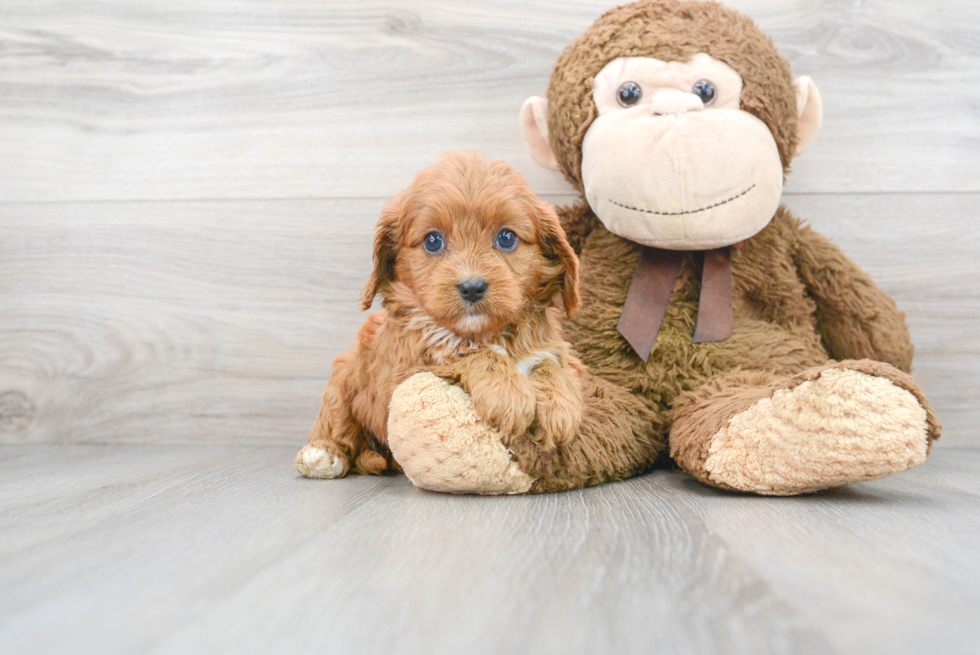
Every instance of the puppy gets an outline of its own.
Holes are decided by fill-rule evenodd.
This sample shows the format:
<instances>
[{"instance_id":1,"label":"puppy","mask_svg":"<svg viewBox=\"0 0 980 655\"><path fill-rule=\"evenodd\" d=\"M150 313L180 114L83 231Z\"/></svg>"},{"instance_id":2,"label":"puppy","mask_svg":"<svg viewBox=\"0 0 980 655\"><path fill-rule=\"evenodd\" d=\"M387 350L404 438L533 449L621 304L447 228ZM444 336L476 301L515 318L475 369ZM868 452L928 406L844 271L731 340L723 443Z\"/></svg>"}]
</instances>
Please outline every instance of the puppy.
<instances>
[{"instance_id":1,"label":"puppy","mask_svg":"<svg viewBox=\"0 0 980 655\"><path fill-rule=\"evenodd\" d=\"M475 411L492 426L499 428L505 445L515 438L529 438L545 450L574 437L580 425L583 405L582 377L586 370L561 337L559 304L569 316L578 306L577 259L552 208L533 195L526 180L508 165L474 152L449 152L436 164L420 172L408 188L395 196L382 211L374 242L374 269L361 295L361 310L369 309L376 294L382 295L384 311L371 315L358 332L354 346L337 358L307 445L296 456L297 470L306 477L335 478L347 473L374 474L397 468L386 442L389 403L394 389L411 375L425 370L461 385L472 397Z\"/></svg>"}]
</instances>

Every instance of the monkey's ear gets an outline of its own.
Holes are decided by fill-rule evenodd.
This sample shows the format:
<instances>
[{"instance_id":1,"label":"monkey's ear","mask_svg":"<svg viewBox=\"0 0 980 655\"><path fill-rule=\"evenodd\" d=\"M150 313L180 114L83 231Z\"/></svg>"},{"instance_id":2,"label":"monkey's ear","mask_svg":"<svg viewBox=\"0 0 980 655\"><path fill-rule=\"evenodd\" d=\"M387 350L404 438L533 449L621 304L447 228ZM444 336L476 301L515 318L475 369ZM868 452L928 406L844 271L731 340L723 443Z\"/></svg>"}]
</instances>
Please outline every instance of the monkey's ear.
<instances>
[{"instance_id":1,"label":"monkey's ear","mask_svg":"<svg viewBox=\"0 0 980 655\"><path fill-rule=\"evenodd\" d=\"M400 193L389 201L382 211L375 233L373 255L374 268L361 293L360 300L360 311L365 311L370 308L376 295L383 292L394 280L394 268L401 238L400 234L403 214L405 210L404 194Z\"/></svg>"},{"instance_id":2,"label":"monkey's ear","mask_svg":"<svg viewBox=\"0 0 980 655\"><path fill-rule=\"evenodd\" d=\"M549 141L548 128L548 100L535 96L526 100L521 109L519 120L522 134L532 157L536 163L550 170L559 171L560 168Z\"/></svg>"},{"instance_id":3,"label":"monkey's ear","mask_svg":"<svg viewBox=\"0 0 980 655\"><path fill-rule=\"evenodd\" d=\"M797 131L798 143L794 156L802 154L815 140L822 123L823 112L820 94L813 80L807 76L802 76L794 81L796 96L798 116L798 127Z\"/></svg>"}]
</instances>

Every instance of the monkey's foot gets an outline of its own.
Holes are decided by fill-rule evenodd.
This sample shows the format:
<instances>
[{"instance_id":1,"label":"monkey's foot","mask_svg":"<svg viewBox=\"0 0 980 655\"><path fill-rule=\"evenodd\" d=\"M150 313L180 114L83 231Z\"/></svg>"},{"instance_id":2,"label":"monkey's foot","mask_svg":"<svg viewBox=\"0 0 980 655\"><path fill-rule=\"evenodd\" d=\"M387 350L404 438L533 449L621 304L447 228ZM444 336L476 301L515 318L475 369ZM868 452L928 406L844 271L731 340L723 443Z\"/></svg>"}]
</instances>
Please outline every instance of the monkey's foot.
<instances>
[{"instance_id":1,"label":"monkey's foot","mask_svg":"<svg viewBox=\"0 0 980 655\"><path fill-rule=\"evenodd\" d=\"M682 467L709 484L730 489L769 495L791 495L815 491L852 482L878 478L907 469L925 461L932 441L938 436L940 427L913 378L889 366L864 360L828 364L791 379L771 379L768 385L739 387L720 383L695 393L702 397L681 407L670 438L679 442L671 451ZM719 422L719 412L728 416Z\"/></svg>"},{"instance_id":2,"label":"monkey's foot","mask_svg":"<svg viewBox=\"0 0 980 655\"><path fill-rule=\"evenodd\" d=\"M394 392L389 409L388 444L394 458L414 485L427 490L454 493L495 494L516 494L529 492L533 480L521 470L501 441L500 434L481 420L473 409L472 399L464 390L430 373L419 373L399 385Z\"/></svg>"}]
</instances>

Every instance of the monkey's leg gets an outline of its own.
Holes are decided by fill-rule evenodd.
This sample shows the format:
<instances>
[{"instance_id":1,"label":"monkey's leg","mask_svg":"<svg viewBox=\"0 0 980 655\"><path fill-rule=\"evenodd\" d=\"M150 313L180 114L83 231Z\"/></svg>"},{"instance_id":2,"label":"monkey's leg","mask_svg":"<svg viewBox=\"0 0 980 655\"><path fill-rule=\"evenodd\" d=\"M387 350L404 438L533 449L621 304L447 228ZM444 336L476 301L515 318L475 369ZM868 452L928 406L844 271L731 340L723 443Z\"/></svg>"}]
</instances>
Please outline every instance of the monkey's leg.
<instances>
[{"instance_id":1,"label":"monkey's leg","mask_svg":"<svg viewBox=\"0 0 980 655\"><path fill-rule=\"evenodd\" d=\"M701 481L720 488L769 495L793 495L881 477L907 469L924 461L941 428L923 393L912 377L889 365L867 360L850 360L817 366L791 378L760 372L735 373L715 379L695 391L681 395L674 403L674 421L670 431L671 455L682 468Z\"/></svg>"},{"instance_id":2,"label":"monkey's leg","mask_svg":"<svg viewBox=\"0 0 980 655\"><path fill-rule=\"evenodd\" d=\"M576 436L553 448L544 448L528 434L510 438L506 447L500 433L480 420L472 407L472 399L461 389L427 372L411 377L395 390L390 407L388 430L388 442L394 457L415 485L428 490L458 493L500 494L551 492L576 488L629 477L650 467L666 444L651 427L655 422L651 412L631 394L599 379L587 376L583 383L585 408L581 428Z\"/></svg>"}]
</instances>

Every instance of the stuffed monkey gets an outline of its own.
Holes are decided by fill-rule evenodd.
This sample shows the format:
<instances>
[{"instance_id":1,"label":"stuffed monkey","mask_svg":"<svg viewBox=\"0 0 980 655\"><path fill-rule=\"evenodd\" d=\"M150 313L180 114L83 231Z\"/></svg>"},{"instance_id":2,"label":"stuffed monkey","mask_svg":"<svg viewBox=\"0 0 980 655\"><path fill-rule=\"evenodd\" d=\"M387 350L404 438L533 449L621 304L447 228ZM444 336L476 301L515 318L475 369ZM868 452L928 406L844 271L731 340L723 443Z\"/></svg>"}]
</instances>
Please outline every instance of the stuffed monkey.
<instances>
[{"instance_id":1,"label":"stuffed monkey","mask_svg":"<svg viewBox=\"0 0 980 655\"><path fill-rule=\"evenodd\" d=\"M924 462L941 425L909 371L913 350L904 321L894 302L833 244L801 223L778 203L791 160L815 140L822 117L820 95L810 78L792 79L788 63L752 20L713 1L644 0L608 11L564 50L553 70L546 97L527 100L520 114L521 128L535 161L560 172L585 196L575 205L558 209L565 230L580 259L582 309L565 323L565 335L594 376L628 392L644 425L645 442L626 468L568 476L569 467L609 467L607 454L625 447L618 439L593 439L588 449L574 440L553 453L502 447L501 436L475 418L464 392L432 376L411 378L396 390L390 407L389 440L395 458L418 486L446 491L501 493L554 490L625 477L650 463L666 444L676 464L704 483L724 489L772 495L792 495L889 475ZM604 407L586 408L601 426ZM495 451L495 465L480 453Z\"/></svg>"}]
</instances>

